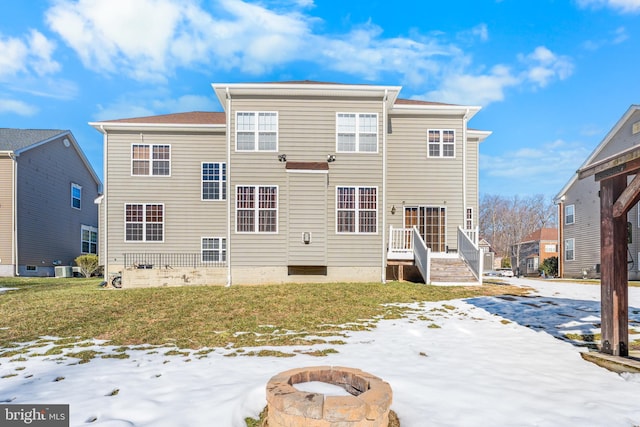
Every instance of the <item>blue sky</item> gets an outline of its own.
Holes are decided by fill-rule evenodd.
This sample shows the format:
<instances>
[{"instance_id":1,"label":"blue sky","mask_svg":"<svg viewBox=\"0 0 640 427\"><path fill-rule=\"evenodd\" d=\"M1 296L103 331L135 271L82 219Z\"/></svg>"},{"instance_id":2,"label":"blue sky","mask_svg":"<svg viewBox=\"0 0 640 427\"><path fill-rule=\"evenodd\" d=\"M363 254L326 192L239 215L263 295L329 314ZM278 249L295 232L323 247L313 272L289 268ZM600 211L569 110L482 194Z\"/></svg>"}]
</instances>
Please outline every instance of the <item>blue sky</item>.
<instances>
[{"instance_id":1,"label":"blue sky","mask_svg":"<svg viewBox=\"0 0 640 427\"><path fill-rule=\"evenodd\" d=\"M639 69L640 53L640 0L477 0L473 1L393 0L274 0L252 1L230 0L4 0L0 17L0 127L71 129L97 172L102 177L102 137L87 122L186 111L222 111L211 89L210 83L280 81L305 79L345 83L402 85L401 97L484 107L470 122L471 128L494 131L480 146L480 193L508 196L555 195L631 104L640 103Z\"/></svg>"}]
</instances>

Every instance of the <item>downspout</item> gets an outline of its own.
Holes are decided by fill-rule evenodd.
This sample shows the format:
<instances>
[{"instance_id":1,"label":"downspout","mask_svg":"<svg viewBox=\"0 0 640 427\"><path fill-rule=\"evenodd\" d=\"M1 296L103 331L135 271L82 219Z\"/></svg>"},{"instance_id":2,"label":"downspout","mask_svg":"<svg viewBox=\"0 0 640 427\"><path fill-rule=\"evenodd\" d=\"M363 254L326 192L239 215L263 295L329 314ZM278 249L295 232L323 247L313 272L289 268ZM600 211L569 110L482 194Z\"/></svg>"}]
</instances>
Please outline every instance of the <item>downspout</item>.
<instances>
[{"instance_id":1,"label":"downspout","mask_svg":"<svg viewBox=\"0 0 640 427\"><path fill-rule=\"evenodd\" d=\"M463 226L466 225L467 203L467 175L466 171L467 149L467 125L469 112L469 108L467 108L463 117L463 148L462 171L462 180L463 186L462 190L463 196L462 202L463 208Z\"/></svg>"},{"instance_id":2,"label":"downspout","mask_svg":"<svg viewBox=\"0 0 640 427\"><path fill-rule=\"evenodd\" d=\"M18 193L17 184L17 157L13 152L10 156L12 160L12 185L13 189L12 200L12 224L13 228L12 239L12 258L15 263L14 266L15 276L20 276L19 272L18 251L18 214L17 212L18 208L17 203L18 199L17 197Z\"/></svg>"},{"instance_id":3,"label":"downspout","mask_svg":"<svg viewBox=\"0 0 640 427\"><path fill-rule=\"evenodd\" d=\"M100 206L103 211L103 223L102 225L104 229L102 241L103 243L103 252L105 258L103 264L103 280L107 280L108 276L109 255L108 254L108 194L107 190L108 184L108 164L107 135L103 125L99 125L103 136L103 175L104 179L103 188L104 199L103 200L104 206Z\"/></svg>"},{"instance_id":4,"label":"downspout","mask_svg":"<svg viewBox=\"0 0 640 427\"><path fill-rule=\"evenodd\" d=\"M231 286L232 282L231 257L231 237L232 233L231 226L231 199L230 195L231 193L231 96L228 86L226 89L226 122L227 130L226 128L227 144L227 167L226 165L227 183L227 242L227 287Z\"/></svg>"},{"instance_id":5,"label":"downspout","mask_svg":"<svg viewBox=\"0 0 640 427\"><path fill-rule=\"evenodd\" d=\"M387 261L386 238L386 229L387 223L386 219L387 199L387 122L387 111L388 89L385 89L382 107L383 107L382 127L383 131L383 136L382 140L383 146L383 169L382 192L382 228L381 232L382 236L381 261L382 266L381 271L381 283L386 283L386 265Z\"/></svg>"}]
</instances>

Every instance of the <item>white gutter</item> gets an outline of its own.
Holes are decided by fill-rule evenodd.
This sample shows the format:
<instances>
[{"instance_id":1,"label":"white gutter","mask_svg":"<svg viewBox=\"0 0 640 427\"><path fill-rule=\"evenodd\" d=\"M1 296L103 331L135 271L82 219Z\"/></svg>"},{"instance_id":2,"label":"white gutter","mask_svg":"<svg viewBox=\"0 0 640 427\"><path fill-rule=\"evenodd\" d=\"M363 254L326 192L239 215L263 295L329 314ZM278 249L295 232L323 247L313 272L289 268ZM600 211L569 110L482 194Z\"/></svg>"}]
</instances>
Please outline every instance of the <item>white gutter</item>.
<instances>
[{"instance_id":1,"label":"white gutter","mask_svg":"<svg viewBox=\"0 0 640 427\"><path fill-rule=\"evenodd\" d=\"M103 251L104 255L103 266L103 280L108 280L108 267L109 263L108 246L108 194L107 190L108 182L108 155L107 144L108 140L106 131L103 125L99 125L100 128L103 135L103 175L104 179L103 186L103 193L104 197L103 201L104 205L101 204L100 209L103 209L103 223L102 225L104 229L103 240Z\"/></svg>"},{"instance_id":2,"label":"white gutter","mask_svg":"<svg viewBox=\"0 0 640 427\"><path fill-rule=\"evenodd\" d=\"M466 183L467 175L466 171L467 149L467 127L469 112L469 108L467 108L465 113L463 117L463 158L462 167L463 197L462 201L463 209L463 229L466 224L467 206L467 181Z\"/></svg>"},{"instance_id":3,"label":"white gutter","mask_svg":"<svg viewBox=\"0 0 640 427\"><path fill-rule=\"evenodd\" d=\"M226 122L227 150L227 160L226 169L227 179L226 183L227 187L227 246L227 282L226 287L231 286L232 282L231 257L231 237L232 233L231 226L231 179L231 102L231 95L228 86L226 89Z\"/></svg>"},{"instance_id":4,"label":"white gutter","mask_svg":"<svg viewBox=\"0 0 640 427\"><path fill-rule=\"evenodd\" d=\"M13 185L12 203L13 207L12 212L12 224L13 228L12 239L12 258L15 263L14 267L15 275L20 276L19 272L18 251L18 218L17 209L18 211L17 200L18 191L17 186L17 158L15 154L11 153L9 155L13 161L12 164L12 187Z\"/></svg>"},{"instance_id":5,"label":"white gutter","mask_svg":"<svg viewBox=\"0 0 640 427\"><path fill-rule=\"evenodd\" d=\"M388 96L388 91L386 88L382 104L383 110L383 116L382 118L383 122L383 135L382 139L383 147L383 168L382 199L382 231L381 229L382 237L382 249L381 247L382 254L381 258L382 262L381 283L386 283L386 259L387 255L386 244L386 227L387 191L387 137L386 139L387 131L387 109L386 104Z\"/></svg>"}]
</instances>

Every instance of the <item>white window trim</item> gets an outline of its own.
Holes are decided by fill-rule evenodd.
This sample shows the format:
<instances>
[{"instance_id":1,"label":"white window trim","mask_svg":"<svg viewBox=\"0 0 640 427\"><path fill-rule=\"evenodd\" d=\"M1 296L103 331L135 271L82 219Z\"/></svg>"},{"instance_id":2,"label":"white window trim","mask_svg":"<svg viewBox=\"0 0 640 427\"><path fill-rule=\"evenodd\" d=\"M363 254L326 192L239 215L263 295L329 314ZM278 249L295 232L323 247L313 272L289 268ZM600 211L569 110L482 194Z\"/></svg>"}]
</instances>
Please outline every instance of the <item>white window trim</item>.
<instances>
[{"instance_id":1,"label":"white window trim","mask_svg":"<svg viewBox=\"0 0 640 427\"><path fill-rule=\"evenodd\" d=\"M427 143L427 158L452 159L456 159L456 141L457 135L455 129L448 129L428 128L426 137ZM440 133L439 152L439 156L431 156L429 148L430 143L429 140L429 133L433 131L437 131ZM443 134L445 131L449 131L453 132L453 156L444 156L444 144L445 146ZM449 145L449 143L446 144Z\"/></svg>"},{"instance_id":2,"label":"white window trim","mask_svg":"<svg viewBox=\"0 0 640 427\"><path fill-rule=\"evenodd\" d=\"M378 113L374 112L346 112L342 111L336 113L335 125L336 137L336 153L350 153L373 154L377 154L380 148L379 135L379 117ZM341 150L339 148L339 137L338 120L340 114L351 114L355 115L356 120L355 137L355 151ZM376 119L376 133L376 151L360 151L360 115L374 115Z\"/></svg>"},{"instance_id":3,"label":"white window trim","mask_svg":"<svg viewBox=\"0 0 640 427\"><path fill-rule=\"evenodd\" d=\"M473 212L473 208L466 208L465 213L465 228L468 230L473 230L474 219ZM471 218L468 218L468 214L470 213L471 214ZM472 225L468 226L468 222L472 223L470 224Z\"/></svg>"},{"instance_id":4,"label":"white window trim","mask_svg":"<svg viewBox=\"0 0 640 427\"><path fill-rule=\"evenodd\" d=\"M575 224L576 220L576 214L575 205L573 204L569 205L566 205L564 211L564 219L565 225L568 225ZM568 217L567 213L567 209L571 207L572 209L572 221L570 222L567 221L567 217Z\"/></svg>"},{"instance_id":5,"label":"white window trim","mask_svg":"<svg viewBox=\"0 0 640 427\"><path fill-rule=\"evenodd\" d=\"M571 239L565 239L564 246L564 261L575 261L576 257L575 240L574 238L569 238ZM571 240L572 244L573 257L570 259L567 258L567 242Z\"/></svg>"},{"instance_id":6,"label":"white window trim","mask_svg":"<svg viewBox=\"0 0 640 427\"><path fill-rule=\"evenodd\" d=\"M279 142L279 115L278 111L236 111L235 120L235 152L278 152ZM276 122L276 127L275 131L276 135L276 146L274 150L259 150L259 140L258 119L260 113L275 114ZM256 119L255 122L255 129L253 130L254 136L254 149L251 150L241 149L238 148L238 114L254 114ZM241 131L244 132L249 132L247 131Z\"/></svg>"},{"instance_id":7,"label":"white window trim","mask_svg":"<svg viewBox=\"0 0 640 427\"><path fill-rule=\"evenodd\" d=\"M82 186L79 186L81 185L75 183L71 183L71 206L72 208L77 210L81 210L82 206ZM80 192L80 197L78 198L80 206L81 207L75 207L74 204L74 200L76 199L74 196L74 189L78 189Z\"/></svg>"},{"instance_id":8,"label":"white window trim","mask_svg":"<svg viewBox=\"0 0 640 427\"><path fill-rule=\"evenodd\" d=\"M203 236L200 240L201 253L201 257L200 259L202 263L209 264L222 264L227 262L227 241L226 237L221 237ZM205 249L203 246L203 239L212 239L219 240L219 250L211 249ZM204 255L205 251L218 252L220 255L220 260L216 261L204 261ZM222 244L224 241L224 250ZM224 254L224 259L222 258Z\"/></svg>"},{"instance_id":9,"label":"white window trim","mask_svg":"<svg viewBox=\"0 0 640 427\"><path fill-rule=\"evenodd\" d=\"M278 185L235 185L235 234L262 234L271 235L279 233L279 222L280 218L279 211L279 201L280 193ZM259 187L268 187L276 189L276 206L275 210L276 214L276 227L275 231L259 231L259 212L266 209L259 209ZM238 187L252 187L256 190L254 192L256 199L254 202L254 231L239 231L238 228L239 225L238 220ZM244 208L241 210L250 210Z\"/></svg>"},{"instance_id":10,"label":"white window trim","mask_svg":"<svg viewBox=\"0 0 640 427\"><path fill-rule=\"evenodd\" d=\"M340 185L335 187L335 228L336 234L343 235L379 235L379 192L377 186L358 186ZM339 202L339 188L354 188L355 190L355 231L353 232L342 232L338 231L338 212L340 209L338 208ZM376 206L375 210L376 214L376 232L359 232L360 225L359 222L359 213L361 210L359 207L359 193L360 189L364 189L367 188L372 188L376 190ZM362 209L362 211L374 211L370 209Z\"/></svg>"},{"instance_id":11,"label":"white window trim","mask_svg":"<svg viewBox=\"0 0 640 427\"><path fill-rule=\"evenodd\" d=\"M95 254L97 255L99 251L98 246L98 240L99 236L98 233L98 229L95 227L82 224L81 227L81 247L80 252L83 254ZM95 241L96 248L96 252L90 252L92 251L87 252L83 251L83 243L86 241L83 239L83 235L85 230L89 231L91 237L91 232L95 233L96 237L96 243ZM91 240L88 241L89 245L89 250L91 247Z\"/></svg>"},{"instance_id":12,"label":"white window trim","mask_svg":"<svg viewBox=\"0 0 640 427\"><path fill-rule=\"evenodd\" d=\"M130 153L130 176L135 177L156 177L160 178L171 177L172 169L172 148L171 144L160 144L138 143L132 143ZM169 146L169 160L165 160L169 162L169 173L166 175L153 175L153 146ZM149 163L149 174L134 174L133 171L134 158L133 153L133 146L145 146L149 147L149 158L145 160ZM143 159L141 159L134 159L139 161Z\"/></svg>"},{"instance_id":13,"label":"white window trim","mask_svg":"<svg viewBox=\"0 0 640 427\"><path fill-rule=\"evenodd\" d=\"M210 202L225 201L228 196L226 162L206 162L202 161L200 171L201 182L200 189L201 201ZM216 164L216 163L220 165L221 172L224 169L224 174L221 173L221 181L212 181L220 183L220 198L216 199L206 199L203 197L204 183L209 181L204 181L203 177L203 173L202 169L205 164ZM224 186L225 190L221 191Z\"/></svg>"},{"instance_id":14,"label":"white window trim","mask_svg":"<svg viewBox=\"0 0 640 427\"><path fill-rule=\"evenodd\" d=\"M126 202L124 205L124 215L123 219L124 223L123 231L124 229L123 237L125 243L133 244L140 243L150 243L154 244L159 243L164 243L165 238L166 234L166 211L164 203L146 202ZM127 240L126 227L127 223L126 216L127 205L143 205L143 225L142 240ZM148 205L157 205L162 206L163 220L161 223L162 225L162 240L146 240L146 209Z\"/></svg>"}]
</instances>

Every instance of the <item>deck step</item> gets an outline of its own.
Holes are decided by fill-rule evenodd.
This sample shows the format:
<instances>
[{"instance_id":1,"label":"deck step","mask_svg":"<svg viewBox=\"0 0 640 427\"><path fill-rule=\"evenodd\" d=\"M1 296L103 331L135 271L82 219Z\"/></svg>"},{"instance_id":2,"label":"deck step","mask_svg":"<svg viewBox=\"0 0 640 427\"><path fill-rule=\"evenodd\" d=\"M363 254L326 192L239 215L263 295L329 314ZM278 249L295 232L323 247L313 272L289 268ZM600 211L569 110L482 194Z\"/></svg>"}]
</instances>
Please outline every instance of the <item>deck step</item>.
<instances>
[{"instance_id":1,"label":"deck step","mask_svg":"<svg viewBox=\"0 0 640 427\"><path fill-rule=\"evenodd\" d=\"M431 258L430 277L432 282L477 282L477 280L465 262L459 258Z\"/></svg>"}]
</instances>

